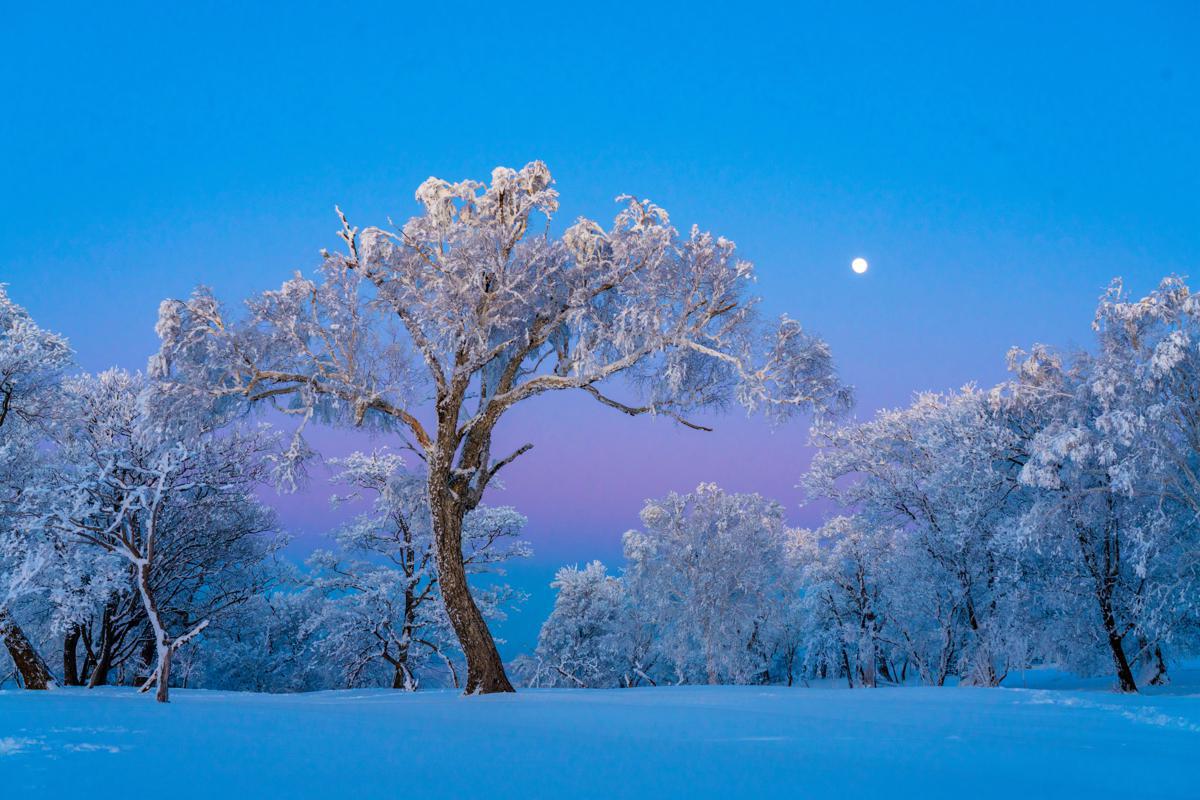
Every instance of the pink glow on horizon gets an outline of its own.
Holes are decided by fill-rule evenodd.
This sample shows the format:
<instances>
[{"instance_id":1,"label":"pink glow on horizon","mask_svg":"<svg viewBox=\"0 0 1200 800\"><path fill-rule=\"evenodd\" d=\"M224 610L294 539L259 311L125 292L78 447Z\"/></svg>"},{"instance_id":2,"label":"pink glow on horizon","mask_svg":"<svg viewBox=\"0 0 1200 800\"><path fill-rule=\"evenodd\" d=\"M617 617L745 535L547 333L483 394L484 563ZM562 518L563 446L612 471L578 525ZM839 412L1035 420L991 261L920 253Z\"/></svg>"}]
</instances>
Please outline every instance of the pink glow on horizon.
<instances>
[{"instance_id":1,"label":"pink glow on horizon","mask_svg":"<svg viewBox=\"0 0 1200 800\"><path fill-rule=\"evenodd\" d=\"M586 396L561 394L537 399L511 412L498 427L494 452L497 458L530 441L534 448L500 473L501 487L489 492L488 503L514 506L529 518L528 533L538 559L568 560L609 559L619 552L621 534L639 524L638 514L645 500L673 491L686 492L702 482L714 482L731 491L757 492L782 504L794 525L818 523L820 510L800 507L804 495L796 486L812 455L807 446L809 420L803 417L773 429L763 418L748 418L738 409L705 420L715 428L712 433L690 430L666 418L629 418L602 407ZM321 546L323 535L363 507L359 504L332 510L328 497L337 491L323 466L314 463L309 483L294 495L264 494L263 499L277 509L286 528L297 537L297 550ZM416 457L400 449L399 440L389 436L370 436L340 429L316 428L309 434L313 445L326 457L381 447L403 454L411 464Z\"/></svg>"}]
</instances>

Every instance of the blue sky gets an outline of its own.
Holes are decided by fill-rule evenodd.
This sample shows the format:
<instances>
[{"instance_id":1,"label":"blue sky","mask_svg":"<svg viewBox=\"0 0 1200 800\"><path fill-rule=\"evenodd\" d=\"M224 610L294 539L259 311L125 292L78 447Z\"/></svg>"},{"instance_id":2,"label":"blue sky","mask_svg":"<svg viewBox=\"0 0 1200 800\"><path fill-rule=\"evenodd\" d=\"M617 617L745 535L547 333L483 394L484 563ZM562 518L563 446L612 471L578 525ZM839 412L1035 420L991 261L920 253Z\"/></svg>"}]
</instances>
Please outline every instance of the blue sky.
<instances>
[{"instance_id":1,"label":"blue sky","mask_svg":"<svg viewBox=\"0 0 1200 800\"><path fill-rule=\"evenodd\" d=\"M1039 3L692 5L439 5L229 4L11 5L0 13L0 278L41 323L70 336L83 368L140 367L155 344L152 328L158 302L202 282L234 301L314 265L318 248L335 245L334 203L364 225L414 214L413 190L426 176L485 178L494 165L546 160L562 194L561 223L578 215L610 218L620 192L653 198L681 225L697 224L732 238L757 265L768 311L788 312L829 339L846 379L859 388L859 416L906 401L914 390L1000 380L1007 348L1036 341L1086 345L1094 300L1114 275L1145 291L1167 272L1192 273L1200 255L1200 4ZM793 486L807 461L804 424L773 431L760 422L729 417L711 436L680 430L662 421L626 419L584 402L560 399L521 411L503 435L538 445L508 476L507 500L527 513L538 558L515 577L535 596L525 621L510 627L514 642L527 643L550 597L545 584L556 563L617 556L621 531L634 525L641 499L711 479L736 490L758 490L783 502L797 522L815 521ZM319 486L307 497L278 500L285 519L306 543L328 522ZM852 275L848 261L862 254L872 265L867 276ZM331 450L351 446L332 434Z\"/></svg>"}]
</instances>

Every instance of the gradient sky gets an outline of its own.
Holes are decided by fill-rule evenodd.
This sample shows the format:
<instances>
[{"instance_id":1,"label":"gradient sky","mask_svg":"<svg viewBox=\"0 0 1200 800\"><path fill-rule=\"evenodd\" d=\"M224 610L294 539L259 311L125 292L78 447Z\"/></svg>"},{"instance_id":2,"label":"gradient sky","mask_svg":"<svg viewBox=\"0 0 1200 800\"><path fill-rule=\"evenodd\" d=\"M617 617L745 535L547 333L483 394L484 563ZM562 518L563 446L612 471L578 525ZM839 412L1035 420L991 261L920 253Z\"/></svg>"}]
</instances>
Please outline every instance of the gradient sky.
<instances>
[{"instance_id":1,"label":"gradient sky","mask_svg":"<svg viewBox=\"0 0 1200 800\"><path fill-rule=\"evenodd\" d=\"M665 206L678 226L698 224L735 240L756 265L767 311L788 312L829 340L845 379L858 388L858 417L906 402L914 390L1000 381L1007 348L1037 342L1084 346L1095 299L1114 275L1143 292L1168 272L1190 273L1200 258L1200 3L1044 3L806 4L703 9L697 4L608 5L404 4L171 4L8 4L0 15L0 278L42 324L70 336L82 368L141 367L156 344L152 329L158 302L203 282L232 302L316 265L318 248L336 245L335 202L360 226L415 214L414 189L426 176L485 179L493 166L546 160L563 195L559 223L584 215L610 220L616 194L633 192ZM504 627L508 654L529 647L553 596L546 585L558 563L618 558L620 533L635 525L642 499L712 480L732 490L757 490L785 504L796 523L817 521L820 510L802 510L795 484L807 461L805 422L773 431L760 421L730 415L712 435L681 429L663 420L627 419L583 398L539 398L505 423L500 445L534 441L535 449L507 471L505 492L494 498L524 511L538 556L512 575L533 597L527 610ZM334 520L320 484L299 496L273 498L303 553ZM319 437L332 452L362 444L337 434ZM867 276L852 275L848 262L860 254L872 262Z\"/></svg>"}]
</instances>

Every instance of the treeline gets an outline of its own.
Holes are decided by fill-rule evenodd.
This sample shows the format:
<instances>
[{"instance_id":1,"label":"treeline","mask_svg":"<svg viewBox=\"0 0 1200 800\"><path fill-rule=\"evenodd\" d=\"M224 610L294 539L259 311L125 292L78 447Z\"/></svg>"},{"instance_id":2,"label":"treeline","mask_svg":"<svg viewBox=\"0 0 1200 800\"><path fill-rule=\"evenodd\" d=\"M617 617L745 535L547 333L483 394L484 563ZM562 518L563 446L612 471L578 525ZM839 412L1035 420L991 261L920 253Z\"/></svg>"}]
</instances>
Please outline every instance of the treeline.
<instances>
[{"instance_id":1,"label":"treeline","mask_svg":"<svg viewBox=\"0 0 1200 800\"><path fill-rule=\"evenodd\" d=\"M1200 559L1200 305L1180 279L1169 278L1145 299L1130 299L1117 284L1099 302L1094 347L1078 353L1012 352L1010 379L993 389L927 395L861 424L836 425L853 401L825 342L785 315L772 325L759 314L752 267L729 240L694 228L681 233L660 206L624 195L610 226L582 218L556 237L547 225L560 201L547 165L534 161L519 170L499 167L488 182L427 179L415 192L421 211L401 225L359 228L339 211L341 250L325 251L312 277L300 273L230 309L204 287L159 306L159 348L143 374L74 375L67 341L41 328L0 288L0 635L21 684L134 682L166 701L171 685L294 690L339 686L451 684L481 693L512 690L489 625L519 594L474 577L526 552L519 513L483 503L499 474L534 446L493 453L496 430L511 409L540 395L576 392L619 414L664 416L698 430L697 414L736 406L780 420L811 414L818 454L801 482L807 498L835 504L842 513L814 532L790 530L779 505L707 486L647 504L640 530L625 535L625 568L611 576L600 565L560 572L558 602L533 654L516 665L534 685L627 686L668 682L794 682L824 677L859 685L898 682L997 684L1014 668L1042 664L1111 675L1122 691L1168 680L1172 664L1197 649L1197 574ZM412 455L410 466L384 450L330 463L341 495L370 505L302 568L287 563L276 516L258 497L264 484L292 489L318 457L304 437L310 423L373 432ZM253 420L261 410L293 421L286 437Z\"/></svg>"},{"instance_id":2,"label":"treeline","mask_svg":"<svg viewBox=\"0 0 1200 800\"><path fill-rule=\"evenodd\" d=\"M919 395L911 405L854 425L823 422L812 431L818 454L801 482L808 501L834 502L843 512L815 531L789 528L782 506L755 495L729 494L712 485L647 503L640 528L624 535L625 565L614 575L598 563L558 572L556 604L533 653L513 665L529 685L587 687L690 683L784 683L834 678L855 686L903 683L997 685L1014 669L1050 664L1085 674L1109 674L1123 692L1169 680L1172 665L1198 650L1200 630L1200 301L1172 277L1146 298L1131 299L1116 285L1100 300L1091 350L1062 354L1043 347L1009 353L1011 378L995 388ZM12 668L0 671L24 686L135 684L166 700L171 686L286 691L362 686L463 685L467 658L444 601L427 471L383 450L331 461L336 503L358 501L363 511L335 533L335 546L298 567L280 555L286 539L259 493L265 484L291 481L312 456L299 436L280 437L227 396L149 374L72 375L68 342L38 326L0 287L0 631ZM462 515L460 558L466 575L494 572L530 551L520 538L525 519L512 508L476 504ZM497 620L521 595L500 584L475 584L472 602L485 619ZM300 406L305 418L333 410Z\"/></svg>"},{"instance_id":3,"label":"treeline","mask_svg":"<svg viewBox=\"0 0 1200 800\"><path fill-rule=\"evenodd\" d=\"M801 483L809 499L830 499L845 511L816 530L788 530L780 507L755 495L729 495L712 486L646 504L642 529L625 534L625 567L617 577L599 563L558 572L556 608L542 629L536 654L520 664L529 684L558 686L633 686L660 683L787 683L816 678L839 678L854 687L898 683L997 685L1014 669L1050 664L1088 675L1109 674L1121 692L1168 681L1170 664L1198 651L1200 629L1200 302L1180 279L1168 278L1147 298L1129 299L1118 283L1100 300L1092 349L1065 355L1044 347L1009 353L1011 379L987 391L970 386L949 394L922 394L907 408L880 412L870 422L814 429L817 456Z\"/></svg>"}]
</instances>

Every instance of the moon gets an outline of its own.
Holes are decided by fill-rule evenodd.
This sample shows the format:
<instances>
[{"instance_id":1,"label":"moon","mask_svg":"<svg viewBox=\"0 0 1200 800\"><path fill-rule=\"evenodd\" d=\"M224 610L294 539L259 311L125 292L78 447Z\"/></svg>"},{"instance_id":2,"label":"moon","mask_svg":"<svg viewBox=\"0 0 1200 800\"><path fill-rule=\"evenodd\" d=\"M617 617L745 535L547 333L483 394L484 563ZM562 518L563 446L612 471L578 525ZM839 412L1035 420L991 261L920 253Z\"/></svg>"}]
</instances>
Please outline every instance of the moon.
<instances>
[{"instance_id":1,"label":"moon","mask_svg":"<svg viewBox=\"0 0 1200 800\"><path fill-rule=\"evenodd\" d=\"M869 266L867 260L861 257L857 257L852 260L851 265L852 270L857 274L863 274L867 272Z\"/></svg>"}]
</instances>

